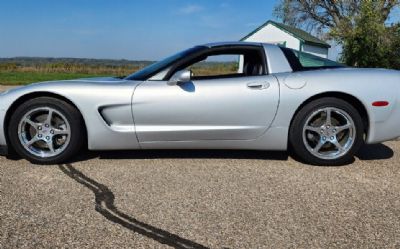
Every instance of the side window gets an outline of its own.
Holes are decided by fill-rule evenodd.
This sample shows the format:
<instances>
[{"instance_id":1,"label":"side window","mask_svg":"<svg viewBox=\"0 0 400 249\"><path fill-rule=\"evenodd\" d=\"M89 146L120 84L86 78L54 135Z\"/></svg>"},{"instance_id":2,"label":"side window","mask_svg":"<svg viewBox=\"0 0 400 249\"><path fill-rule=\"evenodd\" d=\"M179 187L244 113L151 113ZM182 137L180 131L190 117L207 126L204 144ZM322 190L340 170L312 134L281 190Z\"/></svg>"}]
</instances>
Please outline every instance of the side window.
<instances>
[{"instance_id":1,"label":"side window","mask_svg":"<svg viewBox=\"0 0 400 249\"><path fill-rule=\"evenodd\" d=\"M299 60L303 67L307 68L308 67L343 67L343 65L333 61L323 58L307 53L304 52L294 51Z\"/></svg>"},{"instance_id":2,"label":"side window","mask_svg":"<svg viewBox=\"0 0 400 249\"><path fill-rule=\"evenodd\" d=\"M188 67L192 72L194 78L211 77L217 77L221 76L223 77L230 76L234 76L241 73L237 70L239 70L239 66L240 60L241 55L210 55L206 59L196 63Z\"/></svg>"},{"instance_id":3,"label":"side window","mask_svg":"<svg viewBox=\"0 0 400 249\"><path fill-rule=\"evenodd\" d=\"M266 74L266 70L264 57L260 49L256 48L230 48L222 49L218 48L191 60L176 69L177 70L187 69L192 71L194 80L239 77L257 76Z\"/></svg>"},{"instance_id":4,"label":"side window","mask_svg":"<svg viewBox=\"0 0 400 249\"><path fill-rule=\"evenodd\" d=\"M345 65L323 58L307 53L291 49L280 47L283 52L286 58L294 71L300 71L313 69L324 68L329 68L344 67Z\"/></svg>"}]
</instances>

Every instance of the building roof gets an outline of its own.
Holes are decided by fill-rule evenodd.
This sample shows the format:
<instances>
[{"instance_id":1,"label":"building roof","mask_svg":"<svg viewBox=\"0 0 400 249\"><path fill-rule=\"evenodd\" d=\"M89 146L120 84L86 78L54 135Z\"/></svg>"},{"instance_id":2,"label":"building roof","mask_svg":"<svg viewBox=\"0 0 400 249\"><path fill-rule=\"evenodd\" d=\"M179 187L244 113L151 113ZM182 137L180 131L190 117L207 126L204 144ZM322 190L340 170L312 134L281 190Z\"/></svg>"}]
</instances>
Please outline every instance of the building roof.
<instances>
[{"instance_id":1,"label":"building roof","mask_svg":"<svg viewBox=\"0 0 400 249\"><path fill-rule=\"evenodd\" d=\"M283 31L288 33L305 43L322 47L330 48L331 47L329 44L314 36L313 36L305 31L294 27L279 23L270 20L265 23L241 39L242 42L263 28L270 24L275 26Z\"/></svg>"}]
</instances>

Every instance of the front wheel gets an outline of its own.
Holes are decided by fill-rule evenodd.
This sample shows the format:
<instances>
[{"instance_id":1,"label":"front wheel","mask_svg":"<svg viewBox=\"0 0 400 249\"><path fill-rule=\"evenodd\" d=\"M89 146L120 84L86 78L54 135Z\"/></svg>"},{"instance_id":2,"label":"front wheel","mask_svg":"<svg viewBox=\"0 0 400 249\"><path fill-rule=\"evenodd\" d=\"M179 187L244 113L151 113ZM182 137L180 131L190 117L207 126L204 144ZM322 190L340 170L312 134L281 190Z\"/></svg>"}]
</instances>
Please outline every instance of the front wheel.
<instances>
[{"instance_id":1,"label":"front wheel","mask_svg":"<svg viewBox=\"0 0 400 249\"><path fill-rule=\"evenodd\" d=\"M82 139L84 135L82 118L79 112L73 106L66 102L58 99L47 97L40 97L28 101L19 106L15 111L10 120L8 131L9 139L13 147L18 154L33 163L40 164L55 164L64 162L71 159L80 149L82 145Z\"/></svg>"},{"instance_id":2,"label":"front wheel","mask_svg":"<svg viewBox=\"0 0 400 249\"><path fill-rule=\"evenodd\" d=\"M353 159L355 154L363 143L363 134L364 132L362 118L356 109L347 102L336 98L321 98L307 104L298 112L293 121L290 128L289 140L291 148L296 155L304 162L315 165L324 165L331 166L347 164Z\"/></svg>"}]
</instances>

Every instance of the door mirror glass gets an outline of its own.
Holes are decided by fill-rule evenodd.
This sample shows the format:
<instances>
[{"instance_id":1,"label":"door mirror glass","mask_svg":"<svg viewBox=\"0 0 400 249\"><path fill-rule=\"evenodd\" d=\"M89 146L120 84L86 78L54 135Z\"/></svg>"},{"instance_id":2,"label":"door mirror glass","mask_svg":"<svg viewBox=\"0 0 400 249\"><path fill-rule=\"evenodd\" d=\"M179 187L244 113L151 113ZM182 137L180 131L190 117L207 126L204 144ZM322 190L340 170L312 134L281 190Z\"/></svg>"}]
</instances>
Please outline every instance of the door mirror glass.
<instances>
[{"instance_id":1,"label":"door mirror glass","mask_svg":"<svg viewBox=\"0 0 400 249\"><path fill-rule=\"evenodd\" d=\"M168 85L176 85L182 83L186 83L191 81L192 72L189 70L183 70L181 71L177 71L171 78L168 82Z\"/></svg>"}]
</instances>

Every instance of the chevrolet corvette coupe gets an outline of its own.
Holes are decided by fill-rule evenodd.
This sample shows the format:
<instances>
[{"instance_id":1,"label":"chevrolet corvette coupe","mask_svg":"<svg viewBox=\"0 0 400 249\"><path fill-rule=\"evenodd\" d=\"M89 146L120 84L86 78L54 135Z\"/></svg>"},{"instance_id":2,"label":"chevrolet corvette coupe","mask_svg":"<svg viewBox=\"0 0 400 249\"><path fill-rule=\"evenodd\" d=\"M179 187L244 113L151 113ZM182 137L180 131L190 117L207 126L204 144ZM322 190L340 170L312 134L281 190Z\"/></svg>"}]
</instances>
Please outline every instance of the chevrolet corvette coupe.
<instances>
[{"instance_id":1,"label":"chevrolet corvette coupe","mask_svg":"<svg viewBox=\"0 0 400 249\"><path fill-rule=\"evenodd\" d=\"M300 161L315 165L342 165L350 162L363 143L371 144L400 138L400 72L394 70L349 68L335 62L298 51L271 44L234 42L208 44L194 47L162 60L126 77L95 78L38 83L0 93L0 146L2 154L15 152L33 163L42 164L55 164L71 160L84 146L91 150L191 149L290 150ZM230 72L215 73L193 72L194 66L216 56L230 56L239 60ZM208 65L218 65L212 60Z\"/></svg>"}]
</instances>

